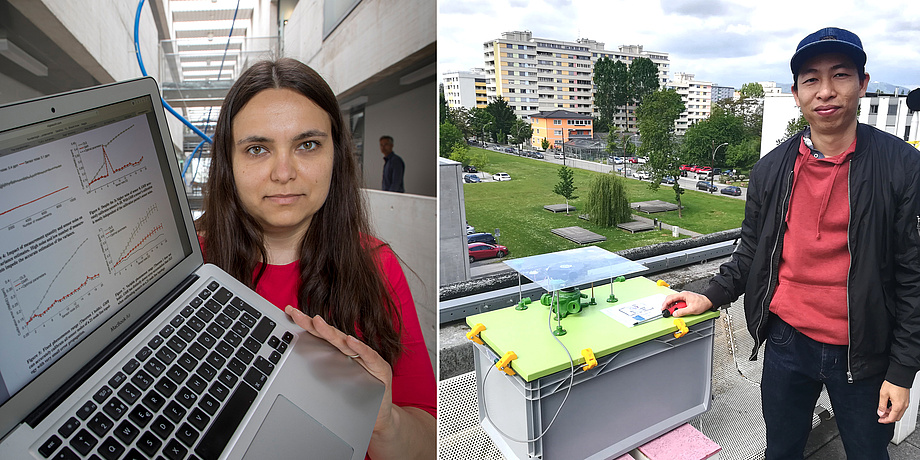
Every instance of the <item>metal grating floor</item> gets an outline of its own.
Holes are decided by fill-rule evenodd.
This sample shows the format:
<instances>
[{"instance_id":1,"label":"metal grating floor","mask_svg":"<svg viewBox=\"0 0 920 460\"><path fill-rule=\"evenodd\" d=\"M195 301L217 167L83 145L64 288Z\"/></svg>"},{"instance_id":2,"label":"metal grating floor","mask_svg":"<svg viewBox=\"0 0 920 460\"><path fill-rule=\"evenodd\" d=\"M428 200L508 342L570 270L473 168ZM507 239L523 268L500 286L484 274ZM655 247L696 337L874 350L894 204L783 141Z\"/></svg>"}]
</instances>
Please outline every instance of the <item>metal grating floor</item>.
<instances>
[{"instance_id":1,"label":"metal grating floor","mask_svg":"<svg viewBox=\"0 0 920 460\"><path fill-rule=\"evenodd\" d=\"M712 402L710 410L688 422L722 447L721 458L725 460L760 460L764 458L765 432L761 412L759 384L763 361L749 361L748 357L754 342L745 328L742 296L717 321L714 340ZM441 381L438 386L438 459L443 460L503 460L503 456L479 425L476 385L474 371ZM830 412L830 402L826 392L822 392L817 404ZM817 426L821 420L816 414L812 425ZM732 341L736 351L733 355L730 349ZM729 337L729 323L734 333ZM762 359L762 348L758 357Z\"/></svg>"}]
</instances>

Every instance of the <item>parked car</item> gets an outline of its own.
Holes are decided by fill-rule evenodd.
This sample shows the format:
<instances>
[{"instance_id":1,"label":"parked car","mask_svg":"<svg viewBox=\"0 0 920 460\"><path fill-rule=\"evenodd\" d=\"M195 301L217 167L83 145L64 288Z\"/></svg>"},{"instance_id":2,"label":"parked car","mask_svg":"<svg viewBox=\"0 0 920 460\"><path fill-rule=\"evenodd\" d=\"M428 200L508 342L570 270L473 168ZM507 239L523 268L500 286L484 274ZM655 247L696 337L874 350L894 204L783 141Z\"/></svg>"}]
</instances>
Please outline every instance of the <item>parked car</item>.
<instances>
[{"instance_id":1,"label":"parked car","mask_svg":"<svg viewBox=\"0 0 920 460\"><path fill-rule=\"evenodd\" d=\"M478 174L468 174L464 175L464 182L469 183L478 183L482 181L478 175Z\"/></svg>"},{"instance_id":2,"label":"parked car","mask_svg":"<svg viewBox=\"0 0 920 460\"><path fill-rule=\"evenodd\" d=\"M554 156L555 159L564 159L564 155L561 153L555 153Z\"/></svg>"},{"instance_id":3,"label":"parked car","mask_svg":"<svg viewBox=\"0 0 920 460\"><path fill-rule=\"evenodd\" d=\"M713 185L707 181L698 181L696 185L697 190L701 190L713 192L719 190Z\"/></svg>"},{"instance_id":4,"label":"parked car","mask_svg":"<svg viewBox=\"0 0 920 460\"><path fill-rule=\"evenodd\" d=\"M492 179L495 181L510 181L511 179L510 175L507 173L501 172L492 175Z\"/></svg>"},{"instance_id":5,"label":"parked car","mask_svg":"<svg viewBox=\"0 0 920 460\"><path fill-rule=\"evenodd\" d=\"M637 157L636 161L637 159L638 164L646 164L648 160L646 157Z\"/></svg>"},{"instance_id":6,"label":"parked car","mask_svg":"<svg viewBox=\"0 0 920 460\"><path fill-rule=\"evenodd\" d=\"M675 182L674 178L670 176L663 176L661 180L661 183L668 184L674 184Z\"/></svg>"},{"instance_id":7,"label":"parked car","mask_svg":"<svg viewBox=\"0 0 920 460\"><path fill-rule=\"evenodd\" d=\"M738 196L741 196L742 194L740 187L736 186L728 186L720 190L721 195L722 194Z\"/></svg>"},{"instance_id":8,"label":"parked car","mask_svg":"<svg viewBox=\"0 0 920 460\"><path fill-rule=\"evenodd\" d=\"M468 245L468 249L469 259L471 263L477 260L481 260L495 257L499 258L503 257L509 253L508 249L504 246L500 245L485 243L473 243Z\"/></svg>"},{"instance_id":9,"label":"parked car","mask_svg":"<svg viewBox=\"0 0 920 460\"><path fill-rule=\"evenodd\" d=\"M707 166L702 166L704 167L698 167L697 171L695 171L699 174L709 175L712 172L712 168Z\"/></svg>"},{"instance_id":10,"label":"parked car","mask_svg":"<svg viewBox=\"0 0 920 460\"><path fill-rule=\"evenodd\" d=\"M477 173L478 171L474 165L467 165L462 168L464 172L471 173Z\"/></svg>"},{"instance_id":11,"label":"parked car","mask_svg":"<svg viewBox=\"0 0 920 460\"><path fill-rule=\"evenodd\" d=\"M635 177L640 180L650 180L651 176L650 172L643 170L641 170L636 173Z\"/></svg>"},{"instance_id":12,"label":"parked car","mask_svg":"<svg viewBox=\"0 0 920 460\"><path fill-rule=\"evenodd\" d=\"M679 168L680 171L690 171L695 167L694 165L690 165L682 164Z\"/></svg>"},{"instance_id":13,"label":"parked car","mask_svg":"<svg viewBox=\"0 0 920 460\"><path fill-rule=\"evenodd\" d=\"M475 233L475 228L467 223L466 224L466 234L469 235Z\"/></svg>"},{"instance_id":14,"label":"parked car","mask_svg":"<svg viewBox=\"0 0 920 460\"><path fill-rule=\"evenodd\" d=\"M482 243L497 244L493 234L489 233L475 233L467 235L468 244L477 243Z\"/></svg>"},{"instance_id":15,"label":"parked car","mask_svg":"<svg viewBox=\"0 0 920 460\"><path fill-rule=\"evenodd\" d=\"M618 157L616 156L614 157L613 158L613 163L616 164L622 164L624 163L624 159L622 157Z\"/></svg>"},{"instance_id":16,"label":"parked car","mask_svg":"<svg viewBox=\"0 0 920 460\"><path fill-rule=\"evenodd\" d=\"M532 152L532 156L535 158L540 159L544 159L544 155L538 152Z\"/></svg>"}]
</instances>

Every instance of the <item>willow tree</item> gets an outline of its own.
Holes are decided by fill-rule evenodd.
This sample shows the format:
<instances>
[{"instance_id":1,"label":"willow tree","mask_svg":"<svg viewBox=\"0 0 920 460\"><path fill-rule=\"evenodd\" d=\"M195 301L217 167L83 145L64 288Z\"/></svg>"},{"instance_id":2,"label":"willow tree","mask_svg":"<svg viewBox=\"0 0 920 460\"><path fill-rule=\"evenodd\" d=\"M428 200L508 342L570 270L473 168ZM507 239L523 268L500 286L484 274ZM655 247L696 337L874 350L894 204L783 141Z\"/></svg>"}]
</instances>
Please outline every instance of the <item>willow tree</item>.
<instances>
[{"instance_id":1,"label":"willow tree","mask_svg":"<svg viewBox=\"0 0 920 460\"><path fill-rule=\"evenodd\" d=\"M591 221L602 227L612 227L620 223L631 221L632 215L622 178L612 174L600 174L595 177L590 186L587 198L586 209Z\"/></svg>"}]
</instances>

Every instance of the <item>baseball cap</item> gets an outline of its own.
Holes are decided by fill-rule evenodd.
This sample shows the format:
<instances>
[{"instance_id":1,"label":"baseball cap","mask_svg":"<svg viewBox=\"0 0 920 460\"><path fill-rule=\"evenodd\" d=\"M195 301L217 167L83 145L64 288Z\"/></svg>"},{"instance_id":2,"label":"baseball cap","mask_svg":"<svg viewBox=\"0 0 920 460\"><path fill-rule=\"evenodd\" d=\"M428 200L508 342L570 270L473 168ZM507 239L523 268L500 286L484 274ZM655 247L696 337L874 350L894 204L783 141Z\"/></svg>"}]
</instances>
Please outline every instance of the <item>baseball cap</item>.
<instances>
[{"instance_id":1,"label":"baseball cap","mask_svg":"<svg viewBox=\"0 0 920 460\"><path fill-rule=\"evenodd\" d=\"M827 27L819 30L805 37L799 44L790 64L793 75L797 75L800 67L809 59L820 54L831 53L842 53L850 57L859 69L863 69L867 58L862 46L861 41L857 35L847 30L833 27Z\"/></svg>"}]
</instances>

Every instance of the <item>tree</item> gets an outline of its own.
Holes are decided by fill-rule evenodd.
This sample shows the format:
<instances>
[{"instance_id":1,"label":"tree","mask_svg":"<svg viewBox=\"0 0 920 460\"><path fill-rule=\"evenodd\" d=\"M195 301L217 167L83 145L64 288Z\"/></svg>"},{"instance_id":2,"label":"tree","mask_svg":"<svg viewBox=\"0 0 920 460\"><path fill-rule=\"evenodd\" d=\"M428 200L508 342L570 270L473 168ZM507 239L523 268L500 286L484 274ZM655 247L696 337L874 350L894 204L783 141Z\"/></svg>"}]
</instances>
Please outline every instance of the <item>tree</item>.
<instances>
[{"instance_id":1,"label":"tree","mask_svg":"<svg viewBox=\"0 0 920 460\"><path fill-rule=\"evenodd\" d=\"M439 88L439 124L443 124L447 120L448 108L448 104L444 92L444 85L440 83Z\"/></svg>"},{"instance_id":2,"label":"tree","mask_svg":"<svg viewBox=\"0 0 920 460\"><path fill-rule=\"evenodd\" d=\"M555 186L553 190L554 193L563 196L566 200L566 213L568 216L568 205L569 201L578 198L573 194L577 188L574 184L574 175L573 170L564 165L560 169L558 173L560 180Z\"/></svg>"},{"instance_id":3,"label":"tree","mask_svg":"<svg viewBox=\"0 0 920 460\"><path fill-rule=\"evenodd\" d=\"M440 125L439 142L439 155L446 158L450 158L452 151L457 147L461 147L466 148L466 142L462 134L458 128L449 122L446 122Z\"/></svg>"},{"instance_id":4,"label":"tree","mask_svg":"<svg viewBox=\"0 0 920 460\"><path fill-rule=\"evenodd\" d=\"M642 104L646 97L652 94L659 89L658 70L656 65L649 58L635 58L629 67L628 72L628 78L630 91L629 96L630 101L638 106Z\"/></svg>"},{"instance_id":5,"label":"tree","mask_svg":"<svg viewBox=\"0 0 920 460\"><path fill-rule=\"evenodd\" d=\"M491 163L489 157L485 151L480 150L470 156L470 164L475 165L480 171L488 169Z\"/></svg>"},{"instance_id":6,"label":"tree","mask_svg":"<svg viewBox=\"0 0 920 460\"><path fill-rule=\"evenodd\" d=\"M739 144L745 140L745 130L742 118L733 115L720 108L716 107L708 119L702 120L690 126L684 136L682 146L684 160L692 164L707 165L712 161L712 152L714 147L726 142L732 145ZM719 149L714 163L720 165L725 163L725 149Z\"/></svg>"},{"instance_id":7,"label":"tree","mask_svg":"<svg viewBox=\"0 0 920 460\"><path fill-rule=\"evenodd\" d=\"M448 109L447 121L457 127L463 135L464 139L467 140L475 135L470 126L470 117L469 110L464 107L458 107L460 108Z\"/></svg>"},{"instance_id":8,"label":"tree","mask_svg":"<svg viewBox=\"0 0 920 460\"><path fill-rule=\"evenodd\" d=\"M763 116L763 89L761 85L757 83L748 83L743 85L739 92L740 96L737 100L729 98L723 99L717 102L713 110L717 107L733 115L742 119L745 129L745 138L759 137L761 135Z\"/></svg>"},{"instance_id":9,"label":"tree","mask_svg":"<svg viewBox=\"0 0 920 460\"><path fill-rule=\"evenodd\" d=\"M454 145L448 156L451 160L458 162L465 166L469 165L471 162L470 152L468 147L465 145Z\"/></svg>"},{"instance_id":10,"label":"tree","mask_svg":"<svg viewBox=\"0 0 920 460\"><path fill-rule=\"evenodd\" d=\"M591 183L586 205L586 210L591 221L602 227L612 227L618 224L631 220L631 210L621 178L612 174L599 174Z\"/></svg>"},{"instance_id":11,"label":"tree","mask_svg":"<svg viewBox=\"0 0 920 460\"><path fill-rule=\"evenodd\" d=\"M477 138L482 137L481 141L486 141L489 137L485 130L492 127L494 124L494 118L486 109L473 107L469 112L468 122L471 131Z\"/></svg>"},{"instance_id":12,"label":"tree","mask_svg":"<svg viewBox=\"0 0 920 460\"><path fill-rule=\"evenodd\" d=\"M763 98L765 93L763 87L760 83L752 82L743 84L739 92L742 98Z\"/></svg>"},{"instance_id":13,"label":"tree","mask_svg":"<svg viewBox=\"0 0 920 460\"><path fill-rule=\"evenodd\" d=\"M521 144L532 137L533 131L531 125L516 117L511 127L511 135L515 144Z\"/></svg>"},{"instance_id":14,"label":"tree","mask_svg":"<svg viewBox=\"0 0 920 460\"><path fill-rule=\"evenodd\" d=\"M730 145L726 147L725 164L733 168L743 170L749 170L760 158L760 137L748 139L737 145Z\"/></svg>"},{"instance_id":15,"label":"tree","mask_svg":"<svg viewBox=\"0 0 920 460\"><path fill-rule=\"evenodd\" d=\"M608 127L612 126L615 115L619 107L627 105L629 98L629 84L628 73L626 64L618 60L615 61L603 56L595 65L594 74L594 82L597 88L595 95L595 104L599 112L599 125Z\"/></svg>"},{"instance_id":16,"label":"tree","mask_svg":"<svg viewBox=\"0 0 920 460\"><path fill-rule=\"evenodd\" d=\"M492 116L494 121L487 129L488 132L492 132L498 143L507 143L506 135L513 134L512 131L514 122L517 118L512 109L505 99L499 97L493 99L488 105L485 110Z\"/></svg>"},{"instance_id":17,"label":"tree","mask_svg":"<svg viewBox=\"0 0 920 460\"><path fill-rule=\"evenodd\" d=\"M647 96L644 102L636 109L637 121L642 141L641 150L647 154L649 158L646 167L652 172L652 179L648 187L656 191L663 176L679 177L680 153L674 134L674 122L685 109L685 105L674 89L654 92ZM675 179L675 191L679 201L679 181ZM680 217L680 205L678 201L679 211Z\"/></svg>"},{"instance_id":18,"label":"tree","mask_svg":"<svg viewBox=\"0 0 920 460\"><path fill-rule=\"evenodd\" d=\"M541 142L542 149L545 151L549 148L550 144L548 140L549 139L543 138Z\"/></svg>"},{"instance_id":19,"label":"tree","mask_svg":"<svg viewBox=\"0 0 920 460\"><path fill-rule=\"evenodd\" d=\"M800 112L800 115L796 118L789 120L786 127L783 138L777 140L776 143L778 145L797 134L808 126L808 122Z\"/></svg>"}]
</instances>

